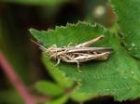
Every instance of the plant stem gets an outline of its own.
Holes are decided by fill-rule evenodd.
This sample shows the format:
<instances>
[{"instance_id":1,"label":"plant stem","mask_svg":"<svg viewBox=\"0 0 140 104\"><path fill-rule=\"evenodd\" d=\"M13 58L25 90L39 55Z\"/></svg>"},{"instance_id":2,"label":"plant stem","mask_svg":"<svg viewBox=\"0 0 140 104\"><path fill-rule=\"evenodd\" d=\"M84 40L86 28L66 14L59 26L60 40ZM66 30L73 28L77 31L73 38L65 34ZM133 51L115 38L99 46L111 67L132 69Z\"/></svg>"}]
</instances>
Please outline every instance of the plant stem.
<instances>
[{"instance_id":1,"label":"plant stem","mask_svg":"<svg viewBox=\"0 0 140 104\"><path fill-rule=\"evenodd\" d=\"M36 103L36 99L31 95L27 88L24 84L20 78L16 73L12 67L7 61L5 57L2 53L1 51L0 53L0 63L4 72L11 82L21 96L25 102L25 104L35 104Z\"/></svg>"}]
</instances>

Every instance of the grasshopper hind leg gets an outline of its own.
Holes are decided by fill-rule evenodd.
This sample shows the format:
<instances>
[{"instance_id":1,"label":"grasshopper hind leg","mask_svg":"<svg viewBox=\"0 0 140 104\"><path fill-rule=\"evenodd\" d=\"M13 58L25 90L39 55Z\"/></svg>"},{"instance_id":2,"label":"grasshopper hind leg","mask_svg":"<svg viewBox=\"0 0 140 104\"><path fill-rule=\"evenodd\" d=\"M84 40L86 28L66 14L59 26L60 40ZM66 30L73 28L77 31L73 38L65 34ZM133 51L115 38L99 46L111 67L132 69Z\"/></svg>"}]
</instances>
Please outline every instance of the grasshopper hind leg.
<instances>
[{"instance_id":1,"label":"grasshopper hind leg","mask_svg":"<svg viewBox=\"0 0 140 104\"><path fill-rule=\"evenodd\" d=\"M76 45L75 47L79 48L80 47L88 47L95 43L105 37L103 36L105 35L101 35L89 41Z\"/></svg>"}]
</instances>

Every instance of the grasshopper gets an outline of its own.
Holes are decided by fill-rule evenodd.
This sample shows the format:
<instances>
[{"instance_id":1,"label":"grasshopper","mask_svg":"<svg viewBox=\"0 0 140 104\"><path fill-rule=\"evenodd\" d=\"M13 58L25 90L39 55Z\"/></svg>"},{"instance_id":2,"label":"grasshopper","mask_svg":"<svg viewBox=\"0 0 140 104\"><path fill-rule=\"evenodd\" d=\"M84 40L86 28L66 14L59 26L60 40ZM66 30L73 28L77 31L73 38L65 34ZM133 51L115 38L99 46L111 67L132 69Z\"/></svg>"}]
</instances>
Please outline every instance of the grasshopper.
<instances>
[{"instance_id":1,"label":"grasshopper","mask_svg":"<svg viewBox=\"0 0 140 104\"><path fill-rule=\"evenodd\" d=\"M87 41L83 43L73 46L63 47L58 47L55 45L48 48L45 48L45 47L41 45L36 42L32 41L36 44L39 45L41 49L45 52L49 54L50 58L54 60L57 60L57 64L55 65L58 65L61 61L69 63L77 63L78 70L79 68L79 64L85 62L93 60L107 60L109 56L112 52L113 50L112 48L102 47L90 47L91 45L100 40L105 37L103 36L105 35L102 35L98 37L89 41Z\"/></svg>"}]
</instances>

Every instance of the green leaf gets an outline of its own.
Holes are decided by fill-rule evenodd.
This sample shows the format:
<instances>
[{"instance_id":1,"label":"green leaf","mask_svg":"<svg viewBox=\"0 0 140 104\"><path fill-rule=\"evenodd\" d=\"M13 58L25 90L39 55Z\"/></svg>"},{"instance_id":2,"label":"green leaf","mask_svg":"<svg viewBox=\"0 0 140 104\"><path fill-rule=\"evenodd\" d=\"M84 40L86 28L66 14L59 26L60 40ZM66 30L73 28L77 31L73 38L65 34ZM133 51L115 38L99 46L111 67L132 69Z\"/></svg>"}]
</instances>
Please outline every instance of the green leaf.
<instances>
[{"instance_id":1,"label":"green leaf","mask_svg":"<svg viewBox=\"0 0 140 104\"><path fill-rule=\"evenodd\" d=\"M46 104L65 104L67 101L69 97L70 96L65 95L63 96L62 96L56 99L54 99L45 103Z\"/></svg>"},{"instance_id":2,"label":"green leaf","mask_svg":"<svg viewBox=\"0 0 140 104\"><path fill-rule=\"evenodd\" d=\"M52 6L65 2L67 2L67 0L2 0L3 2L16 3L24 4L37 5L48 5Z\"/></svg>"},{"instance_id":3,"label":"green leaf","mask_svg":"<svg viewBox=\"0 0 140 104\"><path fill-rule=\"evenodd\" d=\"M140 5L140 0L111 0L112 5L113 3L114 11L116 12L118 20L118 23L120 27L122 32L123 32L124 41L125 45L130 53L132 55L137 58L140 58L140 40L139 42L140 38L140 17L139 19L140 15L140 8L139 3Z\"/></svg>"},{"instance_id":4,"label":"green leaf","mask_svg":"<svg viewBox=\"0 0 140 104\"><path fill-rule=\"evenodd\" d=\"M90 100L94 97L93 94L89 93L88 94L86 93L80 93L76 91L73 91L71 94L71 99L73 99L75 101L80 102L84 102L88 100Z\"/></svg>"},{"instance_id":5,"label":"green leaf","mask_svg":"<svg viewBox=\"0 0 140 104\"><path fill-rule=\"evenodd\" d=\"M140 97L139 89L140 85L140 73L139 68L137 64L138 64L127 52L120 44L120 41L117 35L111 34L109 31L98 25L93 25L83 22L79 22L79 23L75 25L73 24L69 24L65 27L58 27L54 30L43 31L39 31L32 29L30 31L37 40L42 43L44 47L49 47L55 44L59 47L63 46L67 46L70 43L76 44L84 42L92 39L104 33L105 37L105 38L95 44L94 45L94 46L105 47L112 47L114 51L114 53L110 56L108 60L104 61L93 61L81 64L80 63L80 68L81 72L78 72L76 64L71 64L63 62L60 63L57 67L55 66L56 62L50 60L47 54L43 52L43 60L45 64L49 71L57 72L58 71L62 74L64 78L68 78L79 82L79 87L77 91L79 93L91 94L96 97L98 96L111 95L115 97L115 99L120 101L122 100L133 99L139 97Z\"/></svg>"},{"instance_id":6,"label":"green leaf","mask_svg":"<svg viewBox=\"0 0 140 104\"><path fill-rule=\"evenodd\" d=\"M64 89L59 86L58 85L48 81L40 81L38 82L37 82L35 87L36 87L37 90L43 94L48 95L52 97L53 96L58 96L64 93Z\"/></svg>"}]
</instances>

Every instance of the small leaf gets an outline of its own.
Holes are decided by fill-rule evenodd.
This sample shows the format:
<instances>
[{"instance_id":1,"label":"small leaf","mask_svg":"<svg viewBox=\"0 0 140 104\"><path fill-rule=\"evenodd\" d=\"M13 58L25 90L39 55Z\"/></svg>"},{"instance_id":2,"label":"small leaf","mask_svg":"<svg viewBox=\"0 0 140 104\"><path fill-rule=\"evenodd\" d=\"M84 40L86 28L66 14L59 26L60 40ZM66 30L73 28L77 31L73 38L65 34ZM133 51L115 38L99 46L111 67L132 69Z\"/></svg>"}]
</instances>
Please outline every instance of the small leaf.
<instances>
[{"instance_id":1,"label":"small leaf","mask_svg":"<svg viewBox=\"0 0 140 104\"><path fill-rule=\"evenodd\" d=\"M140 5L140 0L111 0L112 5L113 3L114 10L116 13L118 19L118 23L120 27L122 32L123 32L124 43L131 55L133 55L135 57L140 59L140 33L139 35L140 31L140 8L139 3Z\"/></svg>"},{"instance_id":2,"label":"small leaf","mask_svg":"<svg viewBox=\"0 0 140 104\"><path fill-rule=\"evenodd\" d=\"M64 93L64 89L59 86L58 85L48 81L40 81L36 83L36 89L43 94L48 95L52 97L53 96L58 96Z\"/></svg>"},{"instance_id":3,"label":"small leaf","mask_svg":"<svg viewBox=\"0 0 140 104\"><path fill-rule=\"evenodd\" d=\"M40 42L47 48L55 44L59 47L66 46L70 43L76 44L84 42L92 39L102 34L104 34L105 38L95 44L94 45L94 46L99 47L109 47L113 48L114 51L107 61L93 61L81 64L80 63L80 68L81 72L77 72L77 65L63 62L60 63L56 68L55 64L57 63L51 60L50 59L46 53L43 53L43 60L45 65L48 69L50 71L55 73L55 72L59 71L64 78L67 78L78 82L79 84L78 88L77 93L93 94L95 98L96 97L99 96L110 95L114 96L115 99L120 101L122 100L133 99L139 97L140 97L139 89L140 85L140 80L139 82L140 77L140 73L139 68L137 61L130 56L124 48L120 45L120 41L118 36L111 33L109 31L98 25L92 25L85 22L80 22L75 25L73 24L69 24L65 27L58 27L54 30L43 31L39 31L31 29L30 31L36 39Z\"/></svg>"},{"instance_id":4,"label":"small leaf","mask_svg":"<svg viewBox=\"0 0 140 104\"><path fill-rule=\"evenodd\" d=\"M85 93L79 93L75 91L73 93L72 91L71 98L72 99L75 101L80 102L84 102L93 98L94 97L93 94L89 93L91 94Z\"/></svg>"},{"instance_id":5,"label":"small leaf","mask_svg":"<svg viewBox=\"0 0 140 104\"><path fill-rule=\"evenodd\" d=\"M63 96L62 96L56 99L54 99L45 103L46 104L66 104L67 100L68 100L69 96L65 95Z\"/></svg>"}]
</instances>

